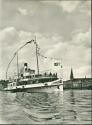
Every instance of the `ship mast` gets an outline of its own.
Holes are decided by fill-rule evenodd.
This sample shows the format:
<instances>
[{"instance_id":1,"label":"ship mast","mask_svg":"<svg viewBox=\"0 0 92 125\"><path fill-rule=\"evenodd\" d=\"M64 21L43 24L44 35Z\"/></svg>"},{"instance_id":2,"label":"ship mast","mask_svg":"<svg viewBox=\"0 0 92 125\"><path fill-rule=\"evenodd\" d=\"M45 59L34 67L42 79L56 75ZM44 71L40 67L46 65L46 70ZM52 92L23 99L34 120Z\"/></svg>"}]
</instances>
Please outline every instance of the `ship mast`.
<instances>
[{"instance_id":1,"label":"ship mast","mask_svg":"<svg viewBox=\"0 0 92 125\"><path fill-rule=\"evenodd\" d=\"M39 67L38 54L38 46L36 42L36 37L35 35L35 39L36 49L36 54L37 66L37 72L39 76Z\"/></svg>"}]
</instances>

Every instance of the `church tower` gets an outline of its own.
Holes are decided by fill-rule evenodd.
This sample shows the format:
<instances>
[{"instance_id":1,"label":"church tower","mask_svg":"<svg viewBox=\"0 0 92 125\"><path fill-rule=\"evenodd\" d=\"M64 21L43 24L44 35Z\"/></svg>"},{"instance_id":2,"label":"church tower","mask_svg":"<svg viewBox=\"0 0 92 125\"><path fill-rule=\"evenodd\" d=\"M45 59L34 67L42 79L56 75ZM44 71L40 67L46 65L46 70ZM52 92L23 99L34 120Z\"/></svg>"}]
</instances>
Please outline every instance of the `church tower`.
<instances>
[{"instance_id":1,"label":"church tower","mask_svg":"<svg viewBox=\"0 0 92 125\"><path fill-rule=\"evenodd\" d=\"M73 80L74 79L72 67L71 69L70 80Z\"/></svg>"}]
</instances>

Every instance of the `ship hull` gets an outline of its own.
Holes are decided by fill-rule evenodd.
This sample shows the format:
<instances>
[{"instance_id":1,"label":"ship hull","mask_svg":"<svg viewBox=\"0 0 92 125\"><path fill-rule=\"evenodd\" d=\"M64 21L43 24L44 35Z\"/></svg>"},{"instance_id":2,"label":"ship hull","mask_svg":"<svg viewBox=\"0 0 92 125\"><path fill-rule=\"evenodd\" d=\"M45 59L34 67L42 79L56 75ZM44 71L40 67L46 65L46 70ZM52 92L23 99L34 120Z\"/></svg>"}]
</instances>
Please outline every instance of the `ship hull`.
<instances>
[{"instance_id":1,"label":"ship hull","mask_svg":"<svg viewBox=\"0 0 92 125\"><path fill-rule=\"evenodd\" d=\"M18 92L29 92L33 93L40 92L49 92L50 93L56 91L56 92L59 91L63 91L63 83L53 84L49 84L51 83L46 84L40 83L42 84L28 85L17 86L10 89L9 88L5 89L5 91Z\"/></svg>"},{"instance_id":2,"label":"ship hull","mask_svg":"<svg viewBox=\"0 0 92 125\"><path fill-rule=\"evenodd\" d=\"M34 88L27 88L21 91L32 92L30 93L42 92L46 92L51 93L52 92L63 91L63 85L62 84L58 86L57 85L51 86L47 86Z\"/></svg>"}]
</instances>

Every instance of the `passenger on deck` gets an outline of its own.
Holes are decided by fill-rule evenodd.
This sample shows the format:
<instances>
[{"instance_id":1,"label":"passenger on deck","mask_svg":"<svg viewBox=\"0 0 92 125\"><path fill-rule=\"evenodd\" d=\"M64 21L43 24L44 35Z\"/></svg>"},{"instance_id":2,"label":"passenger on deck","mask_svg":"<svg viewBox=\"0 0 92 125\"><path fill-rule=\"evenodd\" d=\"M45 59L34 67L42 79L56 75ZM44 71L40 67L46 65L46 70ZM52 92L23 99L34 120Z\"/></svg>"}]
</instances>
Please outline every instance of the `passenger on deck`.
<instances>
[{"instance_id":1,"label":"passenger on deck","mask_svg":"<svg viewBox=\"0 0 92 125\"><path fill-rule=\"evenodd\" d=\"M50 72L49 76L52 76L52 73Z\"/></svg>"},{"instance_id":2,"label":"passenger on deck","mask_svg":"<svg viewBox=\"0 0 92 125\"><path fill-rule=\"evenodd\" d=\"M45 71L44 75L47 76L47 73Z\"/></svg>"}]
</instances>

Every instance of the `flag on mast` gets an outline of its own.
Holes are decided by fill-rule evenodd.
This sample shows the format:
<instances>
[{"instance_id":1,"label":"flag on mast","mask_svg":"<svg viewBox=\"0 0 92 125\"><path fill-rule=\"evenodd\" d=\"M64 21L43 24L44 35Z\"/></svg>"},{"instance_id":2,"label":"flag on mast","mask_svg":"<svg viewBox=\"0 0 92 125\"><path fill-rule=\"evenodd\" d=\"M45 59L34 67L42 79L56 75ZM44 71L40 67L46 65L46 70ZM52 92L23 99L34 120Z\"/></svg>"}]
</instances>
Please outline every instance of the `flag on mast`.
<instances>
[{"instance_id":1,"label":"flag on mast","mask_svg":"<svg viewBox=\"0 0 92 125\"><path fill-rule=\"evenodd\" d=\"M58 66L62 68L62 65L60 61L56 61L58 62L54 62L54 66Z\"/></svg>"}]
</instances>

